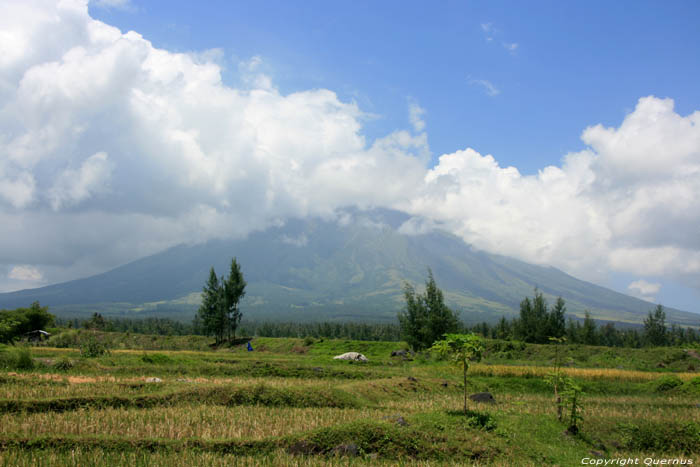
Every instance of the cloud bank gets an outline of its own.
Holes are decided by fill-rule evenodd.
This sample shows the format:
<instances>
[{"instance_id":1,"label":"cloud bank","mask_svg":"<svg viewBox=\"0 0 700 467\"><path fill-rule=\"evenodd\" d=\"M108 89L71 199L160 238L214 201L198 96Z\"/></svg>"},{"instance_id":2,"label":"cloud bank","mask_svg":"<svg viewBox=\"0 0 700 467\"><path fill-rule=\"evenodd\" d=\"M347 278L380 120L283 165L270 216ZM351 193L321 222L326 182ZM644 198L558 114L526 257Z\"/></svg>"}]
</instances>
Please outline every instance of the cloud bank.
<instances>
[{"instance_id":1,"label":"cloud bank","mask_svg":"<svg viewBox=\"0 0 700 467\"><path fill-rule=\"evenodd\" d=\"M221 82L220 53L174 53L157 48L136 32L124 32L89 17L86 0L64 0L57 3L46 1L0 2L5 13L0 20L0 226L0 289L17 288L92 274L179 243L203 241L215 237L240 237L293 217L332 216L338 208L346 206L399 208L419 218L403 229L414 233L439 225L479 248L541 264L555 265L575 275L593 279L611 270L644 275L672 276L700 289L700 112L685 116L675 113L672 100L643 96L618 127L591 126L581 133L587 150L564 155L561 166L550 166L529 177L469 148L443 155L432 168L423 109L413 101L408 115L412 127L369 142L362 134L366 116L354 102L344 102L331 90L317 89L283 95L261 70L258 56L239 68L241 88L234 88Z\"/></svg>"}]
</instances>

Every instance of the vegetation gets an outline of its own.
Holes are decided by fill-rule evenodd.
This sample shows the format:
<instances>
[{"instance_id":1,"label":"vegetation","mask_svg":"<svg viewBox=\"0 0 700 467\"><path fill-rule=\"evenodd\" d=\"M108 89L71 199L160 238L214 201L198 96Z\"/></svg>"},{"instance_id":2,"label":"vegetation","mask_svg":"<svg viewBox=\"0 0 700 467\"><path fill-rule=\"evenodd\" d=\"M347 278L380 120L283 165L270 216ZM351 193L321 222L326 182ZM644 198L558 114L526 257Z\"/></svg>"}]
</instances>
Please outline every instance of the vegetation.
<instances>
[{"instance_id":1,"label":"vegetation","mask_svg":"<svg viewBox=\"0 0 700 467\"><path fill-rule=\"evenodd\" d=\"M428 348L445 334L459 331L461 326L455 313L445 305L442 291L437 287L431 270L429 269L424 294L418 294L410 284L404 283L404 295L406 303L406 309L398 314L402 337L413 350L422 350Z\"/></svg>"},{"instance_id":2,"label":"vegetation","mask_svg":"<svg viewBox=\"0 0 700 467\"><path fill-rule=\"evenodd\" d=\"M654 311L650 311L642 327L633 327L617 328L614 323L598 324L586 310L584 320L580 321L569 318L564 328L566 306L565 302L560 296L551 311L542 294L536 288L534 298L527 297L520 303L520 317L509 321L504 317L494 326L485 322L477 325L464 327L464 331L474 332L489 338L524 341L530 343L547 343L549 337L565 337L568 344L602 345L612 347L629 347L634 348L668 346L678 346L700 344L700 330L692 327L683 328L675 324L668 328L665 324L665 310L658 304Z\"/></svg>"},{"instance_id":3,"label":"vegetation","mask_svg":"<svg viewBox=\"0 0 700 467\"><path fill-rule=\"evenodd\" d=\"M5 343L11 343L16 341L26 333L37 330L44 330L49 326L53 325L55 317L48 312L48 307L41 307L38 302L33 302L29 308L20 308L13 310L0 310L0 342Z\"/></svg>"},{"instance_id":4,"label":"vegetation","mask_svg":"<svg viewBox=\"0 0 700 467\"><path fill-rule=\"evenodd\" d=\"M234 257L231 262L229 276L218 278L213 266L210 270L209 278L202 291L202 302L195 319L195 327L201 327L205 335L215 335L217 345L223 343L225 339L231 342L235 339L235 334L240 322L242 314L238 304L245 294L246 283L241 272L240 267Z\"/></svg>"},{"instance_id":5,"label":"vegetation","mask_svg":"<svg viewBox=\"0 0 700 467\"><path fill-rule=\"evenodd\" d=\"M431 349L443 358L447 358L457 365L462 367L463 373L463 385L464 403L463 410L465 415L467 415L467 373L470 361L480 361L483 353L483 344L481 338L473 334L445 334L443 339L434 343Z\"/></svg>"},{"instance_id":6,"label":"vegetation","mask_svg":"<svg viewBox=\"0 0 700 467\"><path fill-rule=\"evenodd\" d=\"M322 338L253 338L254 353L246 351L244 345L218 350L198 346L201 340L210 343L214 340L193 336L155 336L74 329L64 332L117 345L106 355L82 358L79 344L62 348L41 346L0 348L0 356L25 352L33 368L4 367L0 374L0 465L100 465L132 463L139 465L396 465L513 465L575 465L595 451L607 458L640 457L697 459L700 452L696 406L700 381L697 373L684 370L691 356L682 359L678 349L618 349L580 345L546 345L483 339L473 336L444 336L443 343L470 340L482 355L481 362L458 358L460 346L444 347L451 360L391 357L391 351L405 347L405 343ZM562 425L552 412L551 388L543 380L557 362L561 377L575 380L578 388L560 387L566 410ZM466 418L460 409L467 393L490 391L498 404L470 403ZM371 360L363 365L333 360L333 355L352 350L362 351ZM135 350L119 346L149 342L159 349L176 339L183 350ZM581 423L581 395L585 391L585 424ZM662 369L655 364L661 360L674 361ZM464 382L464 363L468 364L468 381ZM460 375L450 368L459 361Z\"/></svg>"}]
</instances>

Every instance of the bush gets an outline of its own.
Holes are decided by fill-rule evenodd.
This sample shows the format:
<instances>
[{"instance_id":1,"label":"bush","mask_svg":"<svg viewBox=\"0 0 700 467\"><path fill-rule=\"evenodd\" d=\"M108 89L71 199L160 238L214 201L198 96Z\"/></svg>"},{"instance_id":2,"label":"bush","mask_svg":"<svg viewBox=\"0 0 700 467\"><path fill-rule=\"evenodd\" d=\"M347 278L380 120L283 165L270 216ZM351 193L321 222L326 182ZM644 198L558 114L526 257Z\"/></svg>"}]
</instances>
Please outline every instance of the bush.
<instances>
[{"instance_id":1,"label":"bush","mask_svg":"<svg viewBox=\"0 0 700 467\"><path fill-rule=\"evenodd\" d=\"M95 358L109 353L107 347L104 343L99 341L92 336L88 340L81 345L81 356L85 358Z\"/></svg>"},{"instance_id":2,"label":"bush","mask_svg":"<svg viewBox=\"0 0 700 467\"><path fill-rule=\"evenodd\" d=\"M696 376L685 383L680 389L683 392L695 395L700 395L700 376Z\"/></svg>"},{"instance_id":3,"label":"bush","mask_svg":"<svg viewBox=\"0 0 700 467\"><path fill-rule=\"evenodd\" d=\"M74 348L79 346L79 331L75 330L68 330L59 334L51 336L48 341L48 345L55 347L62 348Z\"/></svg>"},{"instance_id":4,"label":"bush","mask_svg":"<svg viewBox=\"0 0 700 467\"><path fill-rule=\"evenodd\" d=\"M28 348L9 348L3 346L0 350L0 368L7 370L29 370L33 369L35 365Z\"/></svg>"},{"instance_id":5,"label":"bush","mask_svg":"<svg viewBox=\"0 0 700 467\"><path fill-rule=\"evenodd\" d=\"M314 344L315 340L313 337L309 336L306 336L303 341L303 345L308 347Z\"/></svg>"},{"instance_id":6,"label":"bush","mask_svg":"<svg viewBox=\"0 0 700 467\"><path fill-rule=\"evenodd\" d=\"M665 392L671 390L683 385L683 381L679 377L675 375L665 375L652 382L653 387L655 392Z\"/></svg>"},{"instance_id":7,"label":"bush","mask_svg":"<svg viewBox=\"0 0 700 467\"><path fill-rule=\"evenodd\" d=\"M700 448L700 424L694 422L680 423L668 422L660 423L646 422L638 425L628 424L620 425L619 428L623 435L623 441L627 448L640 451L677 453L681 452L685 454L697 453Z\"/></svg>"},{"instance_id":8,"label":"bush","mask_svg":"<svg viewBox=\"0 0 700 467\"><path fill-rule=\"evenodd\" d=\"M72 360L65 356L61 356L57 361L54 366L56 370L63 371L67 371L73 368L74 364Z\"/></svg>"}]
</instances>

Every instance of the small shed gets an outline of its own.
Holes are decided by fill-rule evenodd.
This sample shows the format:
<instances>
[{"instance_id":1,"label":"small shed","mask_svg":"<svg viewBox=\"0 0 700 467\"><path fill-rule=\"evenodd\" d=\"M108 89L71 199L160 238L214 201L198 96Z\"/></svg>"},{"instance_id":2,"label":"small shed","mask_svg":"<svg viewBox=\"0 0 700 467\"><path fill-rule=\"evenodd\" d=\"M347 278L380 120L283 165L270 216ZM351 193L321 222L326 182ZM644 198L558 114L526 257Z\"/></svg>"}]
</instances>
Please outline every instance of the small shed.
<instances>
[{"instance_id":1,"label":"small shed","mask_svg":"<svg viewBox=\"0 0 700 467\"><path fill-rule=\"evenodd\" d=\"M41 342L48 339L51 334L43 330L35 330L25 333L22 337L29 342Z\"/></svg>"}]
</instances>

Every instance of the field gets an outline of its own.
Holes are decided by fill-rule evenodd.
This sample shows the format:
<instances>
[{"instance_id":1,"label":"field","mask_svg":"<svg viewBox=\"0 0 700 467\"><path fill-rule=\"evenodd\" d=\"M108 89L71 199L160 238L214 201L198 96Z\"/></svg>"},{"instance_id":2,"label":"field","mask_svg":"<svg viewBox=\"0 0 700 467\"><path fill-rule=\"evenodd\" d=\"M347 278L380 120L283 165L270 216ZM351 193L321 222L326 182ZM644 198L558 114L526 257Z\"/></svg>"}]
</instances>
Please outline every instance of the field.
<instances>
[{"instance_id":1,"label":"field","mask_svg":"<svg viewBox=\"0 0 700 467\"><path fill-rule=\"evenodd\" d=\"M462 412L463 391L460 371L427 355L405 360L390 355L401 343L311 339L254 339L252 353L243 346L216 350L184 350L208 348L199 338L168 338L101 334L97 337L114 347L107 355L85 359L75 347L31 347L29 365L7 364L0 374L0 465L13 465L553 465L580 465L606 459L639 459L639 463L697 465L700 461L700 377L695 370L700 364L696 351L679 349L613 349L579 346L564 346L564 371L582 385L583 420L577 435L566 432L567 425L557 420L553 391L544 378L552 370L553 347L489 341L484 361L470 366L467 392L492 392L495 404L470 402L467 415ZM369 359L368 363L333 361L332 356L348 351L362 351ZM17 350L5 347L0 353L6 363Z\"/></svg>"}]
</instances>

